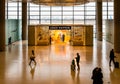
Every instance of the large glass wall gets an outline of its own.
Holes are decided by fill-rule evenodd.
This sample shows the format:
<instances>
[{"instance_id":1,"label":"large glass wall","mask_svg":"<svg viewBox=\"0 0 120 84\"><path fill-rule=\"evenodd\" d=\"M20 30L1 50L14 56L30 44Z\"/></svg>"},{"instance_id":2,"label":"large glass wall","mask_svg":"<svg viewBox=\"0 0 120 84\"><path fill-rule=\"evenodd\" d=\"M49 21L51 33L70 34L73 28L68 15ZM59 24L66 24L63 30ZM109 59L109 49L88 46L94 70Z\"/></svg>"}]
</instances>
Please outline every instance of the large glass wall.
<instances>
[{"instance_id":1,"label":"large glass wall","mask_svg":"<svg viewBox=\"0 0 120 84\"><path fill-rule=\"evenodd\" d=\"M106 31L105 26L105 21L108 20L113 20L114 18L114 7L113 9L114 5L113 7L113 2L103 2L102 10L103 12L102 11L103 15L103 18L102 16L103 20L103 38L106 34L106 32L105 29Z\"/></svg>"},{"instance_id":2,"label":"large glass wall","mask_svg":"<svg viewBox=\"0 0 120 84\"><path fill-rule=\"evenodd\" d=\"M41 5L43 4L39 5L33 3L29 3L28 1L28 25L35 24L84 24L89 25L89 24L94 26L94 35L95 37L96 29L96 3L94 2L90 2L85 4L70 6L57 6ZM6 12L6 18L9 19L20 19L21 21L21 13L22 15L21 10L22 6L21 2L9 2L11 3L7 3L6 8L7 8L6 10L7 14ZM113 2L103 2L103 3L102 7L103 6L102 10L103 16L102 15L103 19L103 36L105 32L105 20L108 19L114 19L113 16Z\"/></svg>"},{"instance_id":3,"label":"large glass wall","mask_svg":"<svg viewBox=\"0 0 120 84\"><path fill-rule=\"evenodd\" d=\"M93 25L94 27L94 33L96 32L95 29L95 24L96 26L95 21L96 21L95 19L96 15L95 17L96 13L95 14L96 10L95 12L96 7L95 9L96 5L95 2L91 2L89 3L80 5L68 6L53 6L37 5L32 3L28 3L28 22L30 25L33 24L82 24Z\"/></svg>"},{"instance_id":4,"label":"large glass wall","mask_svg":"<svg viewBox=\"0 0 120 84\"><path fill-rule=\"evenodd\" d=\"M95 2L91 2L91 3L79 5L69 6L52 6L38 5L31 3L28 4L28 13L29 19L28 17L29 24L92 24L92 25L94 24L95 26Z\"/></svg>"},{"instance_id":5,"label":"large glass wall","mask_svg":"<svg viewBox=\"0 0 120 84\"><path fill-rule=\"evenodd\" d=\"M21 27L22 27L21 20L21 7L22 7L20 2L9 2L7 3L6 4L6 10L5 8L6 14L5 12L6 16L6 30L5 28L6 32L5 30L6 36L5 34L6 38L6 45L7 45L11 43L16 41L21 40L21 30L22 32Z\"/></svg>"},{"instance_id":6,"label":"large glass wall","mask_svg":"<svg viewBox=\"0 0 120 84\"><path fill-rule=\"evenodd\" d=\"M6 13L7 19L21 19L21 3L17 2L9 2L8 4L7 2L6 9Z\"/></svg>"}]
</instances>

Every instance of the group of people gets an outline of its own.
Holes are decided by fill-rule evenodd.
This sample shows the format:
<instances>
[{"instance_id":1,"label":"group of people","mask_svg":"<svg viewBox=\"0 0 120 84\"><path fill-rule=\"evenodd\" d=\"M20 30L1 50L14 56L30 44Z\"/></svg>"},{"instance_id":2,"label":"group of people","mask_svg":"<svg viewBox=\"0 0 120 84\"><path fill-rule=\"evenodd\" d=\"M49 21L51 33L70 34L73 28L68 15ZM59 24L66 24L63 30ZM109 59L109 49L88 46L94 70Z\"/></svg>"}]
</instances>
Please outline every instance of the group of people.
<instances>
[{"instance_id":1,"label":"group of people","mask_svg":"<svg viewBox=\"0 0 120 84\"><path fill-rule=\"evenodd\" d=\"M102 77L103 79L102 69L98 67L97 67L93 69L92 74L91 80L92 79L93 80L93 84L103 84L103 82ZM109 66L111 66L112 61L114 66L116 69L116 64L115 59L116 57L114 53L114 52L113 48L110 52L109 59ZM118 66L119 68L119 65Z\"/></svg>"},{"instance_id":2,"label":"group of people","mask_svg":"<svg viewBox=\"0 0 120 84\"><path fill-rule=\"evenodd\" d=\"M92 77L91 78L93 80L93 84L103 84L103 73L102 73L102 69L99 67L94 68L92 72ZM75 59L73 59L71 64L71 68L72 70L75 71L76 68L76 65L77 65L78 68L78 71L80 69L79 62L80 62L80 56L79 53L77 53L77 57L75 57ZM109 66L111 66L111 62L113 62L114 65L114 67L116 62L115 62L115 59L114 58L117 57L114 55L114 50L113 49L110 52L109 58L110 60L109 60ZM75 62L76 61L76 63ZM75 65L75 64L77 64Z\"/></svg>"},{"instance_id":3,"label":"group of people","mask_svg":"<svg viewBox=\"0 0 120 84\"><path fill-rule=\"evenodd\" d=\"M93 84L103 84L103 82L102 77L103 79L102 69L98 67L97 67L95 68L94 68L92 72L92 76L91 79L93 79Z\"/></svg>"},{"instance_id":4,"label":"group of people","mask_svg":"<svg viewBox=\"0 0 120 84\"><path fill-rule=\"evenodd\" d=\"M98 67L97 67L93 69L92 74L91 80L92 79L93 80L93 84L103 84L103 82L102 77L103 79L102 69ZM78 71L80 69L80 65L79 64L80 60L80 56L78 52L76 55L77 55L72 61L71 66L71 70L75 71L77 65ZM112 61L115 66L115 59L114 61L115 55L114 56L114 51L113 48L110 52L110 57L109 55L110 61L109 62L109 66L111 66L111 63ZM30 56L30 60L29 65L31 65L31 62L34 62L36 66L35 56L34 51L33 49L32 51L32 55ZM76 64L75 62L76 60Z\"/></svg>"},{"instance_id":5,"label":"group of people","mask_svg":"<svg viewBox=\"0 0 120 84\"><path fill-rule=\"evenodd\" d=\"M103 84L103 82L102 77L103 79L102 69L98 67L97 67L95 68L94 68L92 72L92 76L91 79L93 80L93 84ZM77 65L78 71L80 68L79 64L80 60L80 56L78 52L76 55L78 56L74 57L76 58L72 60L71 66L71 70L75 71ZM76 60L76 64L75 62Z\"/></svg>"},{"instance_id":6,"label":"group of people","mask_svg":"<svg viewBox=\"0 0 120 84\"><path fill-rule=\"evenodd\" d=\"M91 80L92 78L93 80L93 84L103 84L103 82L102 77L103 79L102 69L98 67L97 67L93 69L92 74ZM113 63L113 65L116 66L115 57L116 59L116 57L114 53L114 49L111 49L109 57L109 66L111 66L112 61ZM118 66L119 68L119 65ZM115 66L115 68L116 68L116 67Z\"/></svg>"},{"instance_id":7,"label":"group of people","mask_svg":"<svg viewBox=\"0 0 120 84\"><path fill-rule=\"evenodd\" d=\"M76 66L77 65L78 68L78 71L80 68L79 62L80 62L80 56L78 52L77 55L75 58L76 59L76 63L75 63L75 60L73 59L71 64L71 68L74 72L76 68L75 68ZM75 65L75 64L77 64Z\"/></svg>"}]
</instances>

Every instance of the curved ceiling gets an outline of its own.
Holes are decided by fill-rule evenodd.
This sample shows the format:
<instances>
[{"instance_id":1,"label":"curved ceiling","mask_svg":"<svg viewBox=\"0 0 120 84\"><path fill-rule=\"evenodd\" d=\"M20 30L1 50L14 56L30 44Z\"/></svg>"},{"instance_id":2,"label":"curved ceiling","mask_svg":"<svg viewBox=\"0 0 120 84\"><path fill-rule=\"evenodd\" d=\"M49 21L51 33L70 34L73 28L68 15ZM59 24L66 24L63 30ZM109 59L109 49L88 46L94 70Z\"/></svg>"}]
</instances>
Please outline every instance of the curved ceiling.
<instances>
[{"instance_id":1,"label":"curved ceiling","mask_svg":"<svg viewBox=\"0 0 120 84\"><path fill-rule=\"evenodd\" d=\"M63 6L76 5L84 4L90 2L94 2L98 1L101 2L112 1L114 0L9 0L7 1L18 2L30 2L36 4L46 5L50 5L54 6L53 5L58 6L65 5Z\"/></svg>"},{"instance_id":2,"label":"curved ceiling","mask_svg":"<svg viewBox=\"0 0 120 84\"><path fill-rule=\"evenodd\" d=\"M83 0L85 1L81 0L32 0L30 1L37 4L50 5L55 5L59 6L62 5L66 6L79 4L83 4L89 2L89 0Z\"/></svg>"}]
</instances>

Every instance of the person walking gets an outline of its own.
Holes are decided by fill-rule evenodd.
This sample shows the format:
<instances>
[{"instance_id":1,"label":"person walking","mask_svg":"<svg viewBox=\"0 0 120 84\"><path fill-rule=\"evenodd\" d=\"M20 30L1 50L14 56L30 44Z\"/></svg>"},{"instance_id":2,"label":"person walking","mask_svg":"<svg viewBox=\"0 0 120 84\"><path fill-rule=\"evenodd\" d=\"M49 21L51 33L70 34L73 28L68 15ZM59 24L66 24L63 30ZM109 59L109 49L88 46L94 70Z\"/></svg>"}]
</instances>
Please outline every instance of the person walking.
<instances>
[{"instance_id":1,"label":"person walking","mask_svg":"<svg viewBox=\"0 0 120 84\"><path fill-rule=\"evenodd\" d=\"M79 64L80 60L80 56L78 52L77 54L76 61L76 63L79 71L80 67Z\"/></svg>"},{"instance_id":2,"label":"person walking","mask_svg":"<svg viewBox=\"0 0 120 84\"><path fill-rule=\"evenodd\" d=\"M32 60L35 64L36 65L35 57L34 50L32 50L32 55L30 56L30 60L29 65L31 65Z\"/></svg>"},{"instance_id":3,"label":"person walking","mask_svg":"<svg viewBox=\"0 0 120 84\"><path fill-rule=\"evenodd\" d=\"M114 51L113 48L110 52L110 57L109 55L110 61L109 62L109 66L111 66L111 63L112 61L115 66L115 59L114 61L115 55L114 56Z\"/></svg>"}]
</instances>

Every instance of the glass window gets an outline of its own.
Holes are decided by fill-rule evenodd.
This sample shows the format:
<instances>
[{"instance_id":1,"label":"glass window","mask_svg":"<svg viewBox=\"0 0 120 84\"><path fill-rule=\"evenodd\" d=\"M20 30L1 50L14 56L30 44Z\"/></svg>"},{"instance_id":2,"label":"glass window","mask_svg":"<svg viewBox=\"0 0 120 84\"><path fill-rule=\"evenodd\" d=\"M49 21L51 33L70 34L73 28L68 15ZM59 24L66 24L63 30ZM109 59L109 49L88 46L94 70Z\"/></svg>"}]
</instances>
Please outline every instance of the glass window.
<instances>
[{"instance_id":1,"label":"glass window","mask_svg":"<svg viewBox=\"0 0 120 84\"><path fill-rule=\"evenodd\" d=\"M48 15L46 16L50 15L50 12L41 12L41 16L43 16Z\"/></svg>"},{"instance_id":2,"label":"glass window","mask_svg":"<svg viewBox=\"0 0 120 84\"><path fill-rule=\"evenodd\" d=\"M9 8L11 6L17 6L17 3L15 2L9 2L8 4Z\"/></svg>"},{"instance_id":3,"label":"glass window","mask_svg":"<svg viewBox=\"0 0 120 84\"><path fill-rule=\"evenodd\" d=\"M17 16L12 15L10 16L9 14L8 19L17 19Z\"/></svg>"},{"instance_id":4,"label":"glass window","mask_svg":"<svg viewBox=\"0 0 120 84\"><path fill-rule=\"evenodd\" d=\"M74 10L80 11L78 10L84 10L84 6L74 6Z\"/></svg>"},{"instance_id":5,"label":"glass window","mask_svg":"<svg viewBox=\"0 0 120 84\"><path fill-rule=\"evenodd\" d=\"M73 20L73 16L63 16L63 20Z\"/></svg>"},{"instance_id":6,"label":"glass window","mask_svg":"<svg viewBox=\"0 0 120 84\"><path fill-rule=\"evenodd\" d=\"M39 16L34 15L33 17L33 15L29 17L31 18L29 19L38 19L39 21Z\"/></svg>"},{"instance_id":7,"label":"glass window","mask_svg":"<svg viewBox=\"0 0 120 84\"><path fill-rule=\"evenodd\" d=\"M107 6L107 2L103 2L102 4L103 8L105 6Z\"/></svg>"},{"instance_id":8,"label":"glass window","mask_svg":"<svg viewBox=\"0 0 120 84\"><path fill-rule=\"evenodd\" d=\"M60 12L52 12L53 17L55 15L62 15L62 13Z\"/></svg>"},{"instance_id":9,"label":"glass window","mask_svg":"<svg viewBox=\"0 0 120 84\"><path fill-rule=\"evenodd\" d=\"M63 6L63 11L73 11L73 6Z\"/></svg>"},{"instance_id":10,"label":"glass window","mask_svg":"<svg viewBox=\"0 0 120 84\"><path fill-rule=\"evenodd\" d=\"M84 20L74 20L74 24L84 24Z\"/></svg>"},{"instance_id":11,"label":"glass window","mask_svg":"<svg viewBox=\"0 0 120 84\"><path fill-rule=\"evenodd\" d=\"M17 12L8 12L8 15L11 16L17 16Z\"/></svg>"},{"instance_id":12,"label":"glass window","mask_svg":"<svg viewBox=\"0 0 120 84\"><path fill-rule=\"evenodd\" d=\"M30 12L30 15L39 15L39 12Z\"/></svg>"},{"instance_id":13,"label":"glass window","mask_svg":"<svg viewBox=\"0 0 120 84\"><path fill-rule=\"evenodd\" d=\"M95 22L94 20L93 20L85 20L85 24L91 25L96 23Z\"/></svg>"},{"instance_id":14,"label":"glass window","mask_svg":"<svg viewBox=\"0 0 120 84\"><path fill-rule=\"evenodd\" d=\"M50 20L50 16L41 16L41 19Z\"/></svg>"},{"instance_id":15,"label":"glass window","mask_svg":"<svg viewBox=\"0 0 120 84\"><path fill-rule=\"evenodd\" d=\"M84 16L84 12L74 12L74 16L82 16L80 15Z\"/></svg>"},{"instance_id":16,"label":"glass window","mask_svg":"<svg viewBox=\"0 0 120 84\"><path fill-rule=\"evenodd\" d=\"M41 24L50 24L50 20L41 20Z\"/></svg>"},{"instance_id":17,"label":"glass window","mask_svg":"<svg viewBox=\"0 0 120 84\"><path fill-rule=\"evenodd\" d=\"M56 7L55 5L55 7L51 7L51 10L54 11L61 11L62 9L62 7L60 6Z\"/></svg>"},{"instance_id":18,"label":"glass window","mask_svg":"<svg viewBox=\"0 0 120 84\"><path fill-rule=\"evenodd\" d=\"M63 12L64 17L65 15L68 16L73 15L73 12Z\"/></svg>"},{"instance_id":19,"label":"glass window","mask_svg":"<svg viewBox=\"0 0 120 84\"><path fill-rule=\"evenodd\" d=\"M85 12L85 15L94 15L95 17L96 13L93 11L89 12Z\"/></svg>"},{"instance_id":20,"label":"glass window","mask_svg":"<svg viewBox=\"0 0 120 84\"><path fill-rule=\"evenodd\" d=\"M90 7L91 6L95 7L95 2L89 2L91 3L87 3L84 5Z\"/></svg>"},{"instance_id":21,"label":"glass window","mask_svg":"<svg viewBox=\"0 0 120 84\"><path fill-rule=\"evenodd\" d=\"M107 11L107 7L102 7L103 12L104 11Z\"/></svg>"},{"instance_id":22,"label":"glass window","mask_svg":"<svg viewBox=\"0 0 120 84\"><path fill-rule=\"evenodd\" d=\"M30 6L30 11L39 11L39 6Z\"/></svg>"},{"instance_id":23,"label":"glass window","mask_svg":"<svg viewBox=\"0 0 120 84\"><path fill-rule=\"evenodd\" d=\"M60 20L54 21L56 20L52 20L52 24L61 24L61 21Z\"/></svg>"},{"instance_id":24,"label":"glass window","mask_svg":"<svg viewBox=\"0 0 120 84\"><path fill-rule=\"evenodd\" d=\"M90 11L89 10L95 11L96 8L94 6L90 7L89 6L85 6L85 10L86 10Z\"/></svg>"},{"instance_id":25,"label":"glass window","mask_svg":"<svg viewBox=\"0 0 120 84\"><path fill-rule=\"evenodd\" d=\"M84 20L84 16L74 16L74 19L77 20L79 19Z\"/></svg>"},{"instance_id":26,"label":"glass window","mask_svg":"<svg viewBox=\"0 0 120 84\"><path fill-rule=\"evenodd\" d=\"M39 24L39 20L30 20L30 24Z\"/></svg>"},{"instance_id":27,"label":"glass window","mask_svg":"<svg viewBox=\"0 0 120 84\"><path fill-rule=\"evenodd\" d=\"M73 21L71 20L70 19L68 23L68 20L63 20L63 24L73 24Z\"/></svg>"},{"instance_id":28,"label":"glass window","mask_svg":"<svg viewBox=\"0 0 120 84\"><path fill-rule=\"evenodd\" d=\"M47 6L41 5L41 11L50 11L50 6Z\"/></svg>"},{"instance_id":29,"label":"glass window","mask_svg":"<svg viewBox=\"0 0 120 84\"><path fill-rule=\"evenodd\" d=\"M17 11L17 7L15 6L11 6L13 7L8 7L8 10L11 11L12 11L16 12Z\"/></svg>"},{"instance_id":30,"label":"glass window","mask_svg":"<svg viewBox=\"0 0 120 84\"><path fill-rule=\"evenodd\" d=\"M113 7L108 7L108 11L109 10L113 11Z\"/></svg>"},{"instance_id":31,"label":"glass window","mask_svg":"<svg viewBox=\"0 0 120 84\"><path fill-rule=\"evenodd\" d=\"M85 16L85 19L90 19L91 20L95 19L95 16Z\"/></svg>"},{"instance_id":32,"label":"glass window","mask_svg":"<svg viewBox=\"0 0 120 84\"><path fill-rule=\"evenodd\" d=\"M55 20L53 21L61 20L62 16L51 16L52 21Z\"/></svg>"}]
</instances>

